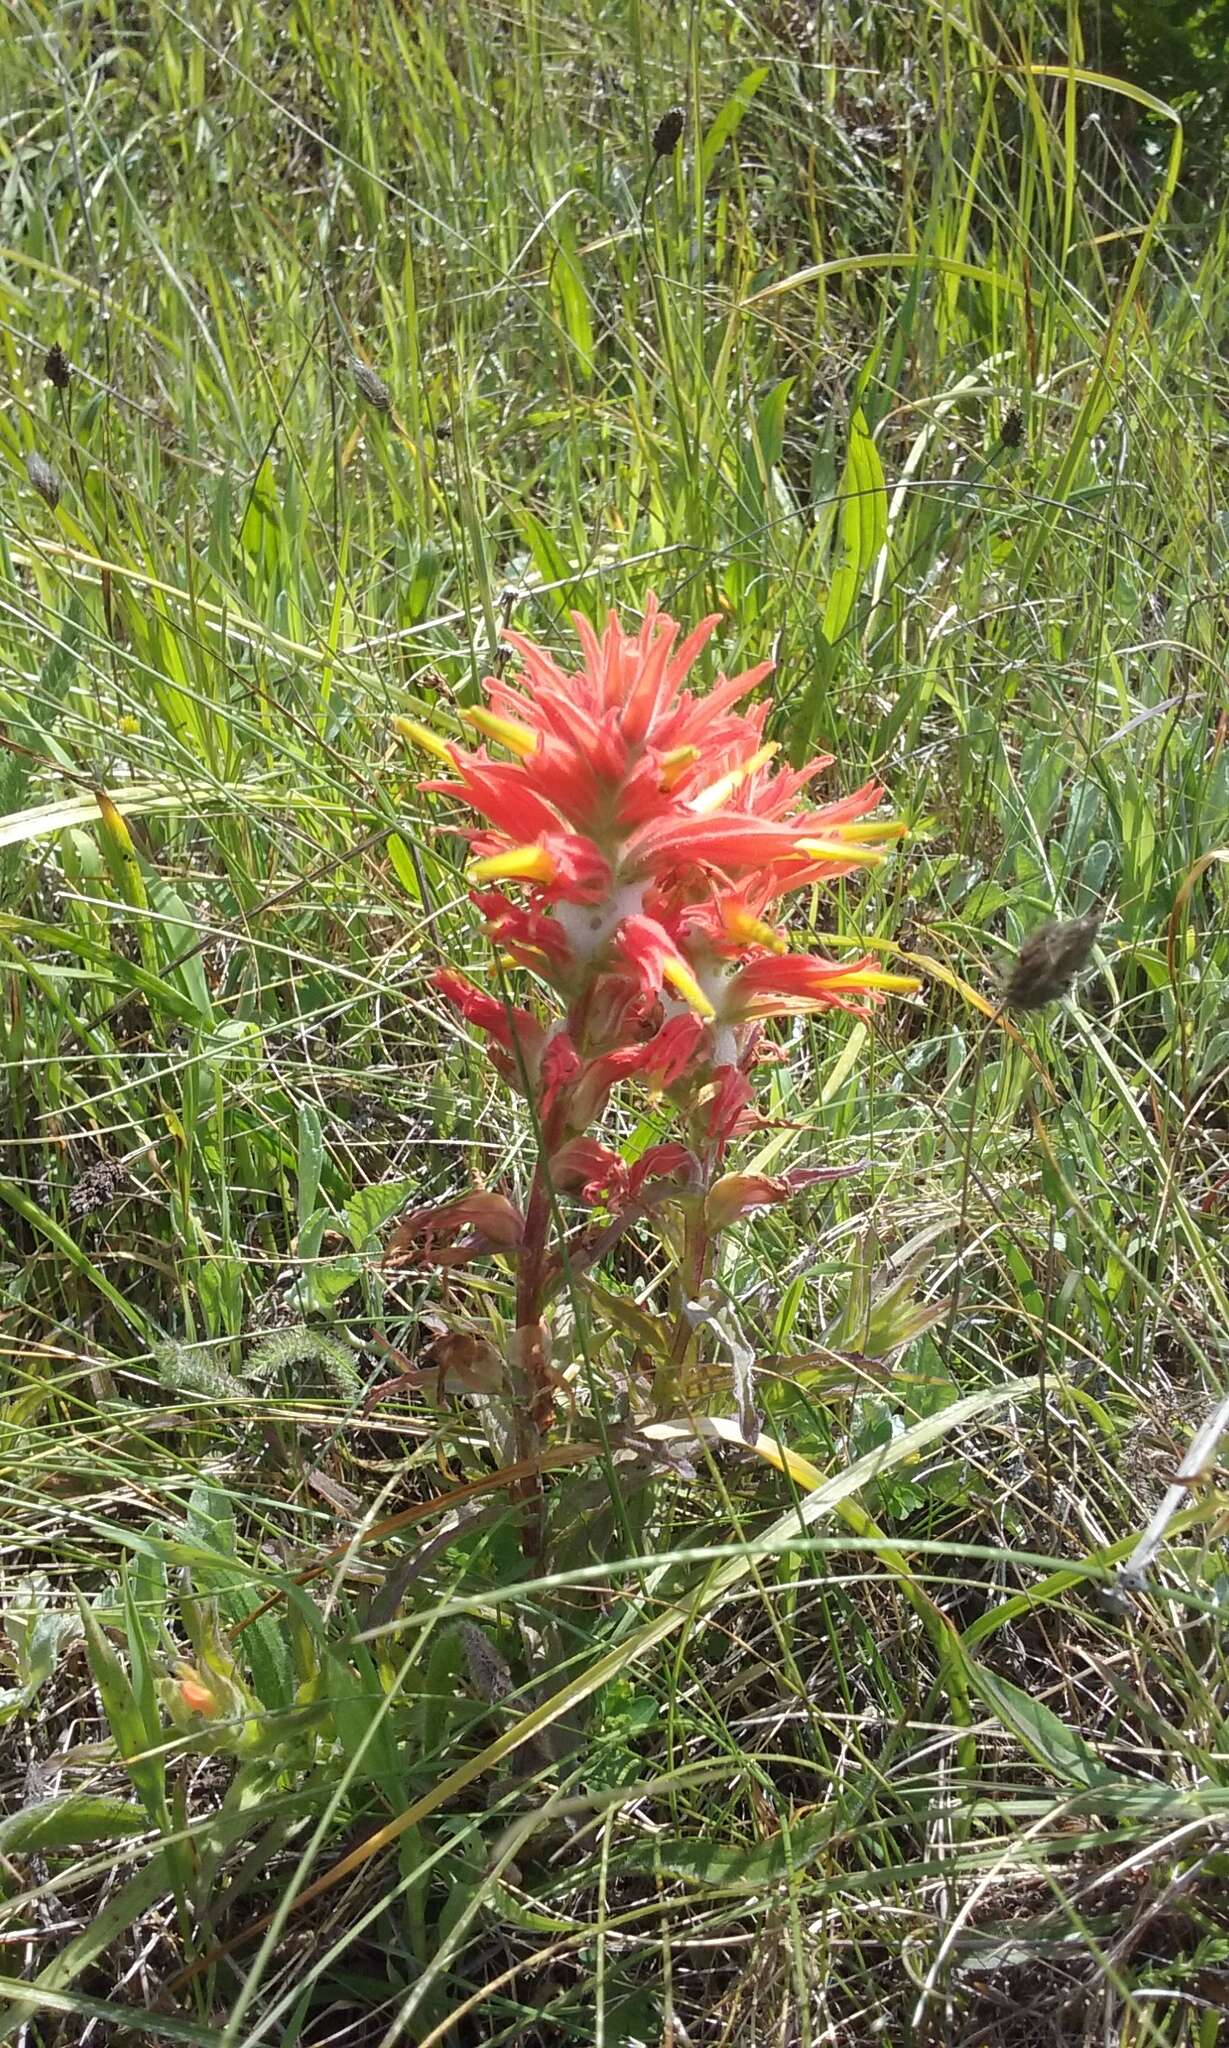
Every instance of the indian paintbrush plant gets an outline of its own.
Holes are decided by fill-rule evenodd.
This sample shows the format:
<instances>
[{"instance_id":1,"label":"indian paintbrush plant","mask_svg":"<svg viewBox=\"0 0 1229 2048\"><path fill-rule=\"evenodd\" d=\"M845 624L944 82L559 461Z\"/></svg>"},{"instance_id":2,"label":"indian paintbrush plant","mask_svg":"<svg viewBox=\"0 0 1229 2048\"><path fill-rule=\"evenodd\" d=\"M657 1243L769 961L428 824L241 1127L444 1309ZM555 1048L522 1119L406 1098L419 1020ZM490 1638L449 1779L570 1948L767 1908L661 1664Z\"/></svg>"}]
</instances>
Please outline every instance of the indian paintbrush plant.
<instances>
[{"instance_id":1,"label":"indian paintbrush plant","mask_svg":"<svg viewBox=\"0 0 1229 2048\"><path fill-rule=\"evenodd\" d=\"M559 1392L569 1387L552 1347L552 1305L643 1219L656 1218L678 1250L666 1336L651 1364L653 1417L672 1416L713 1319L701 1313L720 1232L740 1216L832 1175L820 1167L768 1175L731 1169L728 1149L754 1122L754 1077L769 1019L835 1009L864 1016L887 995L915 991L915 978L882 970L874 956L842 960L791 950L780 908L793 893L880 862L904 825L878 814L884 793L875 780L822 805L806 794L831 757L783 767L764 737L768 700L749 701L773 665L765 661L698 694L686 682L718 619L707 618L685 637L650 597L640 629L629 633L612 614L601 637L577 614L582 666L569 671L532 639L506 631L520 673L485 681L486 706L463 713L482 741L472 752L404 719L397 728L449 770L422 788L462 805L477 821L454 826L469 839L471 898L499 962L494 985L485 987L446 966L434 984L483 1039L499 1078L527 1100L537 1151L523 1207L499 1191L475 1190L402 1219L387 1250L390 1263L454 1270L488 1254L505 1259L516 1272L512 1341L498 1346L487 1329L449 1330L436 1365L487 1391L507 1372L518 1461L531 1466L553 1425ZM635 1083L672 1115L673 1132L629 1161L600 1129L612 1095ZM555 1227L571 1202L593 1213L579 1228Z\"/></svg>"}]
</instances>

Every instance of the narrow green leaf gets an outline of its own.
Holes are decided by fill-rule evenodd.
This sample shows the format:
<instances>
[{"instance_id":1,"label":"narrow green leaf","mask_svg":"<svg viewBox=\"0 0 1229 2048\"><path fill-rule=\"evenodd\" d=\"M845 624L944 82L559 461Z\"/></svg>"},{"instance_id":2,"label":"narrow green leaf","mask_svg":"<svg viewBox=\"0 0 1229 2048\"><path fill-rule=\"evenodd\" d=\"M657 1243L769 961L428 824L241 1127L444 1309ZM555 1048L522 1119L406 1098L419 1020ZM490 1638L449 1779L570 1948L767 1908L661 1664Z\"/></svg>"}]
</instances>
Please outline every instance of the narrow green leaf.
<instances>
[{"instance_id":1,"label":"narrow green leaf","mask_svg":"<svg viewBox=\"0 0 1229 2048\"><path fill-rule=\"evenodd\" d=\"M90 1668L121 1760L153 1824L164 1830L169 1830L169 1816L166 1803L164 1762L160 1755L149 1754L149 1742L144 1717L127 1672L89 1604L80 1597L78 1603Z\"/></svg>"},{"instance_id":2,"label":"narrow green leaf","mask_svg":"<svg viewBox=\"0 0 1229 2048\"><path fill-rule=\"evenodd\" d=\"M16 1989L13 2002L0 2016L0 2038L10 2040L19 2023L46 2003L45 1994L59 1992L75 1981L85 1970L162 1898L171 1887L167 1852L159 1852L91 1917L84 1929L57 1954L28 1987Z\"/></svg>"},{"instance_id":3,"label":"narrow green leaf","mask_svg":"<svg viewBox=\"0 0 1229 2048\"><path fill-rule=\"evenodd\" d=\"M755 68L743 78L721 108L706 132L701 145L700 159L702 181L707 182L719 153L737 131L755 95L768 75L770 66L764 65Z\"/></svg>"},{"instance_id":4,"label":"narrow green leaf","mask_svg":"<svg viewBox=\"0 0 1229 2048\"><path fill-rule=\"evenodd\" d=\"M316 1209L324 1147L320 1116L310 1103L302 1103L298 1112L297 1183L297 1212L300 1232Z\"/></svg>"},{"instance_id":5,"label":"narrow green leaf","mask_svg":"<svg viewBox=\"0 0 1229 2048\"><path fill-rule=\"evenodd\" d=\"M146 2038L200 2044L200 2048L219 2048L225 2036L215 2029L175 2016L145 2011L84 1995L74 1996L44 1986L39 1990L38 2007L39 2012L68 2015L113 2025L116 2039ZM11 2010L19 2016L28 1993L20 1980L0 1974L0 1995L16 1998L17 2004Z\"/></svg>"},{"instance_id":6,"label":"narrow green leaf","mask_svg":"<svg viewBox=\"0 0 1229 2048\"><path fill-rule=\"evenodd\" d=\"M762 1564L762 1556L739 1556L713 1568L701 1583L602 1654L511 1725L481 1751L438 1780L429 1790L294 1897L288 1892L271 1918L266 1942L270 1947L292 1912L388 1847L459 1793L675 1633L691 1627ZM1037 1390L1036 1378L1015 1379L970 1395L915 1423L887 1445L832 1476L779 1517L766 1533L766 1540L786 1546L801 1533L836 1513L844 1502L898 1466L914 1461L931 1445L1008 1402L1030 1398ZM510 1599L519 1591L514 1586L504 1590Z\"/></svg>"},{"instance_id":7,"label":"narrow green leaf","mask_svg":"<svg viewBox=\"0 0 1229 2048\"><path fill-rule=\"evenodd\" d=\"M143 1312L129 1304L62 1227L42 1210L19 1188L9 1181L0 1179L0 1200L20 1215L64 1256L71 1267L114 1307L125 1323L151 1345L157 1341L156 1333Z\"/></svg>"}]
</instances>

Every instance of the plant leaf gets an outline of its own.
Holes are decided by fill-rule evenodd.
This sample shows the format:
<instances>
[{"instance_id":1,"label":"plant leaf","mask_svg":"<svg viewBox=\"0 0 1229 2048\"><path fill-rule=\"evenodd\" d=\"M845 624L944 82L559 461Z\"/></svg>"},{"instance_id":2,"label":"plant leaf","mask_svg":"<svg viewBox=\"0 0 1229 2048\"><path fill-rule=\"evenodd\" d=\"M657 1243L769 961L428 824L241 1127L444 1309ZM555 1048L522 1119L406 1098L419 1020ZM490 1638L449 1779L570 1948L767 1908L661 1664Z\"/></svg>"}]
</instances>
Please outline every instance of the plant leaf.
<instances>
[{"instance_id":1,"label":"plant leaf","mask_svg":"<svg viewBox=\"0 0 1229 2048\"><path fill-rule=\"evenodd\" d=\"M964 1661L969 1682L1002 1726L1011 1732L1040 1764L1063 1782L1089 1790L1099 1790L1122 1781L1104 1765L1091 1745L1039 1699L991 1671L966 1653Z\"/></svg>"},{"instance_id":2,"label":"plant leaf","mask_svg":"<svg viewBox=\"0 0 1229 2048\"><path fill-rule=\"evenodd\" d=\"M707 182L719 153L737 131L755 95L768 75L769 67L765 65L757 67L745 75L720 109L704 135L700 152L701 181Z\"/></svg>"},{"instance_id":3,"label":"plant leaf","mask_svg":"<svg viewBox=\"0 0 1229 2048\"><path fill-rule=\"evenodd\" d=\"M847 627L861 588L888 536L888 501L883 467L864 413L859 407L851 417L848 450L839 488L841 503L839 530L840 557L832 577L822 623L822 633L831 646Z\"/></svg>"},{"instance_id":4,"label":"plant leaf","mask_svg":"<svg viewBox=\"0 0 1229 2048\"><path fill-rule=\"evenodd\" d=\"M35 1854L58 1848L73 1848L140 1834L149 1829L149 1818L138 1803L115 1796L78 1791L44 1798L0 1819L0 1855Z\"/></svg>"}]
</instances>

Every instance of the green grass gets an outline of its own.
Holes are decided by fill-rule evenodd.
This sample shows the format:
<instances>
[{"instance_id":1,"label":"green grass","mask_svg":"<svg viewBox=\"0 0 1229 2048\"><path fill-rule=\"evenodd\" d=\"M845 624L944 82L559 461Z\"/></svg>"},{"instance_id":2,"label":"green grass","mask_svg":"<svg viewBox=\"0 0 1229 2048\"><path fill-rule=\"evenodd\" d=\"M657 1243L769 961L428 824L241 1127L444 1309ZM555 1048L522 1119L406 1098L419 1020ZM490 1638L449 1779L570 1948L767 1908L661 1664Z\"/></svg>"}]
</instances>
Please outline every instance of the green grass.
<instances>
[{"instance_id":1,"label":"green grass","mask_svg":"<svg viewBox=\"0 0 1229 2048\"><path fill-rule=\"evenodd\" d=\"M1184 180L1177 120L1143 89L1102 79L1076 19L1008 5L647 8L632 0L510 0L499 8L18 1L4 27L0 136L0 1036L0 1502L4 1539L0 1997L23 2042L414 2043L1225 2043L1224 1840L1229 1791L1221 1474L1192 1490L1140 1595L1112 1584L1225 1383L1229 1186L1228 294L1223 179L1207 142ZM816 930L891 942L931 962L923 995L876 1020L794 1027L764 1087L764 1167L870 1160L868 1171L738 1228L721 1280L760 1356L766 1432L824 1476L817 1490L710 1438L682 1465L613 1462L629 1396L629 1303L653 1305L654 1254L608 1273L626 1327L588 1329L579 1415L556 1438L598 1447L551 1472L547 1565L528 1572L505 1490L463 1491L506 1455L498 1402L365 1401L439 1295L380 1273L378 1251L400 1209L481 1183L523 1190L533 1139L428 985L441 957L486 971L451 838L390 723L403 714L456 733L507 619L562 649L568 610L634 612L650 589L682 620L725 613L710 672L776 656L770 733L795 757L831 750L834 789L881 772L913 834L886 868L809 906ZM1106 904L1096 963L1071 1000L1006 1032L974 1004L1033 926ZM913 1275L883 1371L789 1363L856 1343L858 1286L906 1254ZM214 1676L218 1721L169 1710L176 1659ZM649 136L672 102L689 116L683 149L654 168ZM492 1266L479 1305L499 1318L509 1280ZM356 361L384 380L392 413L364 398ZM43 377L53 343L74 366L67 391Z\"/></svg>"}]
</instances>

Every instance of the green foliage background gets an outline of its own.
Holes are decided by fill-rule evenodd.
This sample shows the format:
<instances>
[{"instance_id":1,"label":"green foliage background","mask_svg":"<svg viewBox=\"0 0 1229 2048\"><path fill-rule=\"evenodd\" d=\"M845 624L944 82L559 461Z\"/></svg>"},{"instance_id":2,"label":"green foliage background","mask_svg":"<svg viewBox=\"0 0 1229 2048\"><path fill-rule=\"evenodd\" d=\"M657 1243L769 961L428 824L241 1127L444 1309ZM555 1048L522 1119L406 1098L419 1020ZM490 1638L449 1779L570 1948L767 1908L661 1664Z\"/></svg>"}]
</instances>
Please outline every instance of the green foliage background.
<instances>
[{"instance_id":1,"label":"green foliage background","mask_svg":"<svg viewBox=\"0 0 1229 2048\"><path fill-rule=\"evenodd\" d=\"M38 2048L129 2030L222 2044L890 2041L1215 2043L1223 2037L1226 1698L1219 1468L1188 1489L1142 1593L1112 1584L1226 1382L1228 320L1218 11L909 5L524 0L432 6L18 0L0 32L0 1511L4 1525L3 1998ZM769 733L794 757L831 750L833 791L880 772L912 836L884 870L805 905L796 937L897 946L924 962L925 993L868 1026L848 1019L784 1031L747 1163L866 1166L803 1204L742 1225L721 1278L756 1358L768 1456L701 1429L679 1455L617 1461L611 1447L643 1407L630 1359L662 1296L664 1252L647 1238L605 1276L610 1299L562 1333L579 1413L560 1416L548 1570L528 1569L497 1469L507 1448L491 1404L408 1394L365 1406L441 1303L418 1282L389 1287L377 1253L401 1209L475 1184L523 1189L533 1136L429 987L441 957L486 973L452 838L392 728L398 715L456 733L509 619L564 650L570 608L635 612L652 587L681 619L724 614L709 672L775 656ZM1008 1032L989 1021L997 975L1029 929L1100 903L1107 919L1076 999ZM655 166L650 136L670 104L688 115L680 150ZM619 1129L632 1151L659 1135L659 1110L637 1101ZM476 1306L506 1317L509 1276L492 1265ZM733 1411L717 1354L705 1411Z\"/></svg>"}]
</instances>

